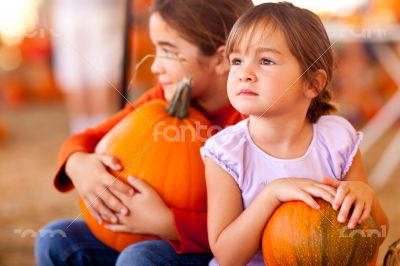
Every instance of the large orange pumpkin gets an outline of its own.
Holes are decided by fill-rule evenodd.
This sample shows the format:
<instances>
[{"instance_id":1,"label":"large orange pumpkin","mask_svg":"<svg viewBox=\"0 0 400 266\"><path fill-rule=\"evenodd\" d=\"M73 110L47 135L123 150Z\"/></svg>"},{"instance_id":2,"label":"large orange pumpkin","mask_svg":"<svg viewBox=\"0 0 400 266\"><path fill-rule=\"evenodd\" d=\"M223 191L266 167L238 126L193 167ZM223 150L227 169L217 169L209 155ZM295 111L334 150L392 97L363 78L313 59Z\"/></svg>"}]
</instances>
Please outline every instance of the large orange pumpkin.
<instances>
[{"instance_id":1,"label":"large orange pumpkin","mask_svg":"<svg viewBox=\"0 0 400 266\"><path fill-rule=\"evenodd\" d=\"M353 230L348 229L346 224L342 224L337 221L338 212L333 209L329 203L321 199L316 199L320 206L320 210L313 209L303 202L297 201L284 203L278 208L274 212L267 224L262 237L262 250L264 259L267 265L271 266L276 265L330 265L334 266L347 265L352 265L356 266L367 265L373 258L378 246L378 237L379 233L373 219L371 218L361 224L356 226Z\"/></svg>"},{"instance_id":2,"label":"large orange pumpkin","mask_svg":"<svg viewBox=\"0 0 400 266\"><path fill-rule=\"evenodd\" d=\"M117 177L126 182L129 175L137 177L145 181L156 190L169 207L190 211L202 212L206 211L206 192L204 166L199 151L207 138L211 124L201 113L189 107L190 96L188 82L179 88L175 97L169 105L163 100L155 100L142 106L130 114L118 124L98 143L95 152L114 155L120 161L124 170L120 172L111 172ZM133 234L112 232L103 225L98 224L95 218L91 216L89 212L85 211L83 216L94 235L105 244L119 251L131 244L148 239L153 239L156 237ZM87 209L81 199L81 210Z\"/></svg>"}]
</instances>

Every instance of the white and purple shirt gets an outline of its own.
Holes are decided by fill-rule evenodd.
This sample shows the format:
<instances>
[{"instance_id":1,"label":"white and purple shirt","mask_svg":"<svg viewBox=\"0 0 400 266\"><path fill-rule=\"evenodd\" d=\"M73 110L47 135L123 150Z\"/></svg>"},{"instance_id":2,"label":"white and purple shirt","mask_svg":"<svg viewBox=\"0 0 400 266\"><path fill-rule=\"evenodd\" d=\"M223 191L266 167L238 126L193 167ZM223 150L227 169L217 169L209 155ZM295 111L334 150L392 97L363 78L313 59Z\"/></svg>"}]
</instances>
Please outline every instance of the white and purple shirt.
<instances>
[{"instance_id":1,"label":"white and purple shirt","mask_svg":"<svg viewBox=\"0 0 400 266\"><path fill-rule=\"evenodd\" d=\"M207 140L201 152L203 158L208 157L212 159L227 172L231 175L238 185L242 193L243 207L247 208L252 201L265 185L276 179L289 177L308 178L318 181L325 177L341 180L350 168L363 134L356 131L350 123L342 117L331 115L327 115L319 118L317 122L313 124L313 138L306 152L300 157L292 159L281 159L273 157L262 150L251 139L248 127L249 120L246 119L233 126L228 127ZM247 265L265 265L260 250ZM209 265L219 265L214 258Z\"/></svg>"}]
</instances>

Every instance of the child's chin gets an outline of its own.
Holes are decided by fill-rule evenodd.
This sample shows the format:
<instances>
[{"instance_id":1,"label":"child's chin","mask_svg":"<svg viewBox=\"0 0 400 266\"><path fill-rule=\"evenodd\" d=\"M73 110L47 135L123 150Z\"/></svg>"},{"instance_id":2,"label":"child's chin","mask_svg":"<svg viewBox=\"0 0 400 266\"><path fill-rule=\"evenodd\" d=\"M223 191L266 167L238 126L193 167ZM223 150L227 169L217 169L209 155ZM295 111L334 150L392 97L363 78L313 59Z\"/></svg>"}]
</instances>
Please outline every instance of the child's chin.
<instances>
[{"instance_id":1,"label":"child's chin","mask_svg":"<svg viewBox=\"0 0 400 266\"><path fill-rule=\"evenodd\" d=\"M243 115L253 115L254 110L252 109L255 109L251 106L246 105L248 104L233 104L233 107L239 112Z\"/></svg>"},{"instance_id":2,"label":"child's chin","mask_svg":"<svg viewBox=\"0 0 400 266\"><path fill-rule=\"evenodd\" d=\"M170 102L173 98L175 91L169 90L165 90L164 88L164 97L166 100L166 101Z\"/></svg>"}]
</instances>

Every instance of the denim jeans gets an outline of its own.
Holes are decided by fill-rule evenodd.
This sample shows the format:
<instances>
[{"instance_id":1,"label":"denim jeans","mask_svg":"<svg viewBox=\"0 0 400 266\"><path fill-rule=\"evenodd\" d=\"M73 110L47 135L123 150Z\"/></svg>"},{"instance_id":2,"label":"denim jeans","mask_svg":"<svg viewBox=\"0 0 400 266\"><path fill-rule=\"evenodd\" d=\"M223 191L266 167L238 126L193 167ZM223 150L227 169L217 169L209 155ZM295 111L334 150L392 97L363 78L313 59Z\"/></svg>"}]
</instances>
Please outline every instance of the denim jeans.
<instances>
[{"instance_id":1,"label":"denim jeans","mask_svg":"<svg viewBox=\"0 0 400 266\"><path fill-rule=\"evenodd\" d=\"M115 265L119 266L132 265L138 266L167 265L207 265L212 256L211 254L177 254L173 248L168 242L161 240L155 240L145 241L131 245L126 248L120 253L105 245L92 234L84 221L78 219L72 223L72 220L59 220L46 225L40 232L35 241L35 257L37 266L64 265Z\"/></svg>"}]
</instances>

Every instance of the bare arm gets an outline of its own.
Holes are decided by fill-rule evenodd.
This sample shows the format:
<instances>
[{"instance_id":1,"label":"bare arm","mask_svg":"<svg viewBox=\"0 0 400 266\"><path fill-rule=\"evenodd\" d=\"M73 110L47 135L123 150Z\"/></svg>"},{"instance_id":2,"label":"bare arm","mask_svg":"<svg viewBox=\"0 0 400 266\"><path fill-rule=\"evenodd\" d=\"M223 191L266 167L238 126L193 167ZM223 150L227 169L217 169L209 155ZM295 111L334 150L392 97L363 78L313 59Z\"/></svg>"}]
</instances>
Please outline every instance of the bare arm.
<instances>
[{"instance_id":1,"label":"bare arm","mask_svg":"<svg viewBox=\"0 0 400 266\"><path fill-rule=\"evenodd\" d=\"M206 162L206 176L208 199L208 230L210 246L213 253L220 265L245 265L256 253L260 246L261 235L266 222L279 203L269 198L268 193L256 198L251 205L243 211L241 192L233 178L213 161L207 157Z\"/></svg>"},{"instance_id":2,"label":"bare arm","mask_svg":"<svg viewBox=\"0 0 400 266\"><path fill-rule=\"evenodd\" d=\"M246 209L243 209L242 198L241 192L233 178L212 160L206 157L206 176L208 199L208 228L210 247L220 265L245 265L256 253L260 246L261 239L263 230L269 218L277 207L283 202L294 200L301 200L305 202L313 208L318 208L317 204L312 197L321 197L329 202L333 201L335 191L330 187L313 181L308 179L292 178L285 178L278 180L272 182L264 188Z\"/></svg>"}]
</instances>

